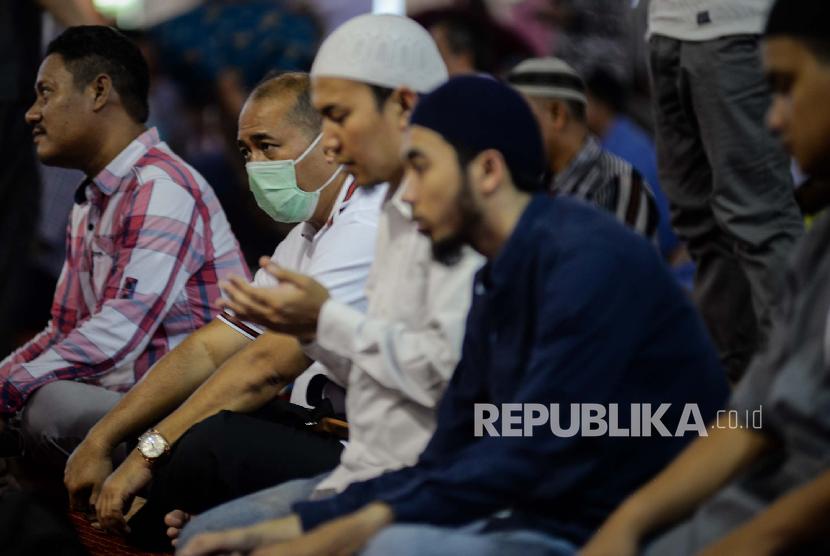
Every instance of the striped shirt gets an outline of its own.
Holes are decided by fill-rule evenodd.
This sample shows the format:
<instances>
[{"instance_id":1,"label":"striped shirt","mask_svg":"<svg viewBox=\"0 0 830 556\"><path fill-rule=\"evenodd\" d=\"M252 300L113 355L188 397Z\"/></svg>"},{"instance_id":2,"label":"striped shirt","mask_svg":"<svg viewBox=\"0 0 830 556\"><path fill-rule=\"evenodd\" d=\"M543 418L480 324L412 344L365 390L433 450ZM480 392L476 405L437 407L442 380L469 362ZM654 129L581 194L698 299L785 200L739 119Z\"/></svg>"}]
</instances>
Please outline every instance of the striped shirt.
<instances>
[{"instance_id":1,"label":"striped shirt","mask_svg":"<svg viewBox=\"0 0 830 556\"><path fill-rule=\"evenodd\" d=\"M555 175L550 189L552 193L575 197L587 201L607 210L615 215L618 220L647 238L656 241L656 234L659 217L657 206L652 192L640 173L627 162L603 149L594 137L590 136L581 150L566 169Z\"/></svg>"},{"instance_id":2,"label":"striped shirt","mask_svg":"<svg viewBox=\"0 0 830 556\"><path fill-rule=\"evenodd\" d=\"M52 304L51 319L45 330L0 363L0 413L12 413L22 408L28 397L40 386L58 380L78 380L118 391L128 390L157 361L193 331L211 320L216 312L212 305L220 296L218 282L232 274L250 276L240 250L216 196L205 180L161 142L154 128L136 138L101 173L79 186L67 231L67 252Z\"/></svg>"}]
</instances>

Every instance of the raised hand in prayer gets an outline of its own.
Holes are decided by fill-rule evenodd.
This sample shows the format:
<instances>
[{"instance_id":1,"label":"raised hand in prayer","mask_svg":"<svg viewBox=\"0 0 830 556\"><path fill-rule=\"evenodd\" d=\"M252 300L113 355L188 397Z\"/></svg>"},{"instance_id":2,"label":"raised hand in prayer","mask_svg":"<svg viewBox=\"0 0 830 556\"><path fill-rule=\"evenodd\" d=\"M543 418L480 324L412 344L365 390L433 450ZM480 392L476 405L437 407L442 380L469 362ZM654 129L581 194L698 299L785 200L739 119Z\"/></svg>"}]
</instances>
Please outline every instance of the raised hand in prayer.
<instances>
[{"instance_id":1,"label":"raised hand in prayer","mask_svg":"<svg viewBox=\"0 0 830 556\"><path fill-rule=\"evenodd\" d=\"M310 277L280 268L267 257L261 257L260 264L264 270L279 280L279 286L266 288L253 286L240 277L234 276L228 281L220 281L220 287L227 296L218 302L219 307L233 311L237 317L253 322L277 332L293 335L304 341L312 340L315 336L319 314L323 305L330 297L328 290Z\"/></svg>"}]
</instances>

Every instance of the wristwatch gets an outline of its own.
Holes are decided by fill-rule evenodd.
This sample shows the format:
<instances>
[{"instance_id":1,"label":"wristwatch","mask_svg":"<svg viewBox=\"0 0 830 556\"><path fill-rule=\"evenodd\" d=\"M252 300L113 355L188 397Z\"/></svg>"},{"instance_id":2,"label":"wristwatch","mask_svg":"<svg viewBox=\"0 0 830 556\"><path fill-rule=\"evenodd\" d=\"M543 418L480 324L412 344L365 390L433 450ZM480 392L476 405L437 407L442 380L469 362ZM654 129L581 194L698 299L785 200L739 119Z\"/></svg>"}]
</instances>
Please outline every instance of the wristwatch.
<instances>
[{"instance_id":1,"label":"wristwatch","mask_svg":"<svg viewBox=\"0 0 830 556\"><path fill-rule=\"evenodd\" d=\"M137 449L144 458L147 463L152 464L170 451L170 446L168 442L158 430L154 429L150 429L139 437L137 447Z\"/></svg>"}]
</instances>

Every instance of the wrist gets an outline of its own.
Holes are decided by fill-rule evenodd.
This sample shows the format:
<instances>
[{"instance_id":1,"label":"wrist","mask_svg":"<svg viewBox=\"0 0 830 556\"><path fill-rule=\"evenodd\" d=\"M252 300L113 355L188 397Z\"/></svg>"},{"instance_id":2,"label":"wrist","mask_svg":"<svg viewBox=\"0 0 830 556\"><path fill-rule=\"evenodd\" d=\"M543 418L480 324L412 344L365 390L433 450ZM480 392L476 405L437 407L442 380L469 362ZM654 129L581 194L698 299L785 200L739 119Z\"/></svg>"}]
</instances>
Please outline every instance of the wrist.
<instances>
[{"instance_id":1,"label":"wrist","mask_svg":"<svg viewBox=\"0 0 830 556\"><path fill-rule=\"evenodd\" d=\"M372 529L379 529L391 524L394 520L394 512L388 504L383 502L373 502L360 510L361 519Z\"/></svg>"},{"instance_id":2,"label":"wrist","mask_svg":"<svg viewBox=\"0 0 830 556\"><path fill-rule=\"evenodd\" d=\"M785 552L791 543L793 535L791 530L786 526L779 524L765 522L763 515L750 521L733 533L740 538L745 546L752 546L757 548L758 554L777 554Z\"/></svg>"},{"instance_id":3,"label":"wrist","mask_svg":"<svg viewBox=\"0 0 830 556\"><path fill-rule=\"evenodd\" d=\"M105 457L109 457L114 449L117 442L112 440L106 435L97 431L93 428L87 435L83 442L86 445L87 449Z\"/></svg>"},{"instance_id":4,"label":"wrist","mask_svg":"<svg viewBox=\"0 0 830 556\"><path fill-rule=\"evenodd\" d=\"M137 468L146 468L152 470L152 463L148 462L146 458L137 450L139 449L132 449L119 467L124 467L128 468L132 467Z\"/></svg>"},{"instance_id":5,"label":"wrist","mask_svg":"<svg viewBox=\"0 0 830 556\"><path fill-rule=\"evenodd\" d=\"M649 533L654 526L651 521L647 506L635 498L632 498L622 504L617 512L612 515L607 524L607 528L619 531L624 531L630 537L640 540Z\"/></svg>"}]
</instances>

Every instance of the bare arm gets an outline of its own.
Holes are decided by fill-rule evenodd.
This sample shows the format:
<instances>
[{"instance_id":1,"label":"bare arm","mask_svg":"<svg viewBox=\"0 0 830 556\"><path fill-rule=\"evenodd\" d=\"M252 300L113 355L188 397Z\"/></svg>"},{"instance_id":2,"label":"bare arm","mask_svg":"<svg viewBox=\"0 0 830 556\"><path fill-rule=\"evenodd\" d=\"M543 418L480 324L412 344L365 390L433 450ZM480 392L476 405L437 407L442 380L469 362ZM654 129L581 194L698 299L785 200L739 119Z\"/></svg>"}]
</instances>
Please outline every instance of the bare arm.
<instances>
[{"instance_id":1,"label":"bare arm","mask_svg":"<svg viewBox=\"0 0 830 556\"><path fill-rule=\"evenodd\" d=\"M665 469L628 498L606 521L584 549L582 555L620 554L635 553L636 547L646 535L662 526L678 521L693 512L699 504L708 498L739 473L750 465L772 442L767 436L745 429L726 429L710 428L708 437L699 438L693 442Z\"/></svg>"},{"instance_id":2,"label":"bare arm","mask_svg":"<svg viewBox=\"0 0 830 556\"><path fill-rule=\"evenodd\" d=\"M159 361L139 383L135 385L113 409L92 428L86 440L110 451L121 442L137 435L156 423L181 404L230 357L251 341L236 332L220 321L214 320L192 334Z\"/></svg>"},{"instance_id":3,"label":"bare arm","mask_svg":"<svg viewBox=\"0 0 830 556\"><path fill-rule=\"evenodd\" d=\"M66 27L81 25L97 25L106 24L106 20L95 10L91 0L37 0L38 4L58 21L62 25Z\"/></svg>"},{"instance_id":4,"label":"bare arm","mask_svg":"<svg viewBox=\"0 0 830 556\"><path fill-rule=\"evenodd\" d=\"M215 320L192 334L159 361L90 431L84 440L74 451L67 462L64 479L73 507L82 508L89 503L94 505L103 482L112 472L111 453L115 446L127 439L135 436L157 422L182 403L192 393L229 357L250 341L220 321Z\"/></svg>"},{"instance_id":5,"label":"bare arm","mask_svg":"<svg viewBox=\"0 0 830 556\"><path fill-rule=\"evenodd\" d=\"M825 536L827 516L830 512L830 471L825 471L813 480L790 492L776 501L763 512L703 552L707 556L721 554L737 555L748 554L755 556L787 553L792 549L817 540Z\"/></svg>"},{"instance_id":6,"label":"bare arm","mask_svg":"<svg viewBox=\"0 0 830 556\"><path fill-rule=\"evenodd\" d=\"M302 373L312 363L304 354L295 338L285 335L267 332L232 356L179 407L163 420L156 427L170 443L174 442L192 426L222 410L241 412L252 412L273 399L284 387Z\"/></svg>"},{"instance_id":7,"label":"bare arm","mask_svg":"<svg viewBox=\"0 0 830 556\"><path fill-rule=\"evenodd\" d=\"M251 411L260 407L275 396L281 388L305 370L310 362L303 353L296 339L287 336L267 333L262 335L243 349L229 358L205 383L194 392L186 402L164 419L155 427L172 445L193 425L222 410ZM137 450L133 450L122 464L105 481L98 497L93 496L99 521L106 528L116 530L123 529L125 522L124 513L136 492L151 480L150 467Z\"/></svg>"}]
</instances>

